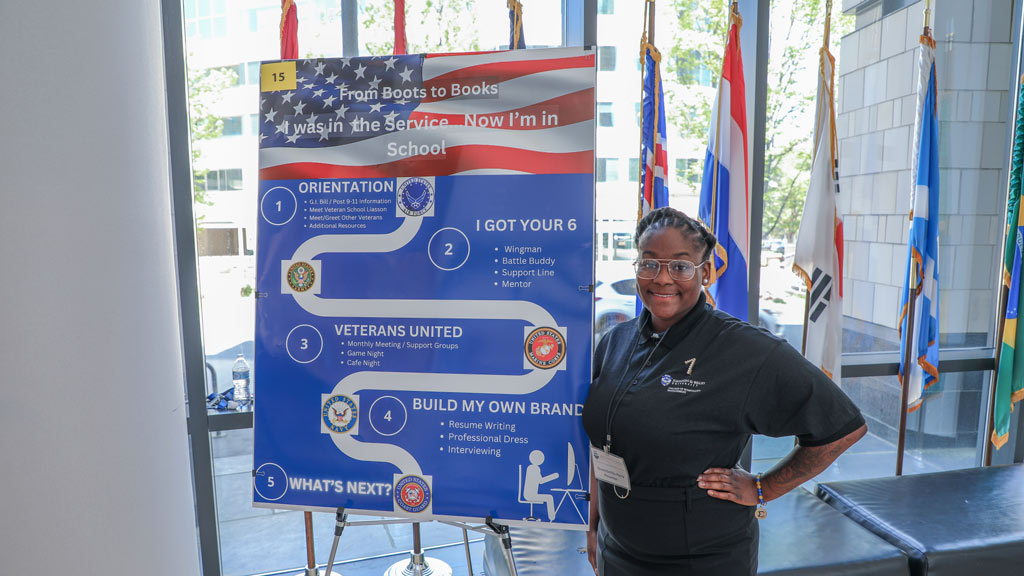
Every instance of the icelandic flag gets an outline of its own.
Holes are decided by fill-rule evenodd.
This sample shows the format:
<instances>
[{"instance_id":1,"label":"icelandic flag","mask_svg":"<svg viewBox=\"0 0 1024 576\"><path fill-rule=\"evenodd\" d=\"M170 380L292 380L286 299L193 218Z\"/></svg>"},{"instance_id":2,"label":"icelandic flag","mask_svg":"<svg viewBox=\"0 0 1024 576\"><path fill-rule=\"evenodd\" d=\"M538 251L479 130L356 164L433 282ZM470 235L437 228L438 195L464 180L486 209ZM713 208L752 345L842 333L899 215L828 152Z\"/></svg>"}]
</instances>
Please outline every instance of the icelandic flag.
<instances>
[{"instance_id":1,"label":"icelandic flag","mask_svg":"<svg viewBox=\"0 0 1024 576\"><path fill-rule=\"evenodd\" d=\"M518 0L508 0L510 32L509 41L509 49L525 49L526 47L524 32L522 24L522 3Z\"/></svg>"},{"instance_id":2,"label":"icelandic flag","mask_svg":"<svg viewBox=\"0 0 1024 576\"><path fill-rule=\"evenodd\" d=\"M749 248L749 213L746 109L742 59L738 34L742 21L734 6L731 18L717 98L712 111L708 145L702 178L699 207L699 217L717 237L710 287L706 288L710 299L718 308L744 321L748 319L748 291L747 272Z\"/></svg>"},{"instance_id":3,"label":"icelandic flag","mask_svg":"<svg viewBox=\"0 0 1024 576\"><path fill-rule=\"evenodd\" d=\"M1004 256L1003 284L1008 289L996 381L991 442L998 450L1008 441L1013 405L1024 398L1024 330L1018 330L1019 313L1024 304L1021 299L1024 294L1021 290L1022 254L1024 250L1024 213L1021 209L1021 197L1024 184L1022 177L1024 170L1024 89L1018 94L1017 117L1013 150L1011 157L1010 188L1007 212L1007 233Z\"/></svg>"},{"instance_id":4,"label":"icelandic flag","mask_svg":"<svg viewBox=\"0 0 1024 576\"><path fill-rule=\"evenodd\" d=\"M935 59L934 55L935 43L932 37L921 35L921 43L916 126L911 169L911 206L907 261L900 322L901 351L899 377L901 384L908 386L908 411L914 411L919 407L926 389L938 381L939 344L938 287L939 164ZM912 362L910 367L904 365L907 346L910 346ZM913 298L913 316L909 314L910 298Z\"/></svg>"},{"instance_id":5,"label":"icelandic flag","mask_svg":"<svg viewBox=\"0 0 1024 576\"><path fill-rule=\"evenodd\" d=\"M810 182L796 243L793 269L804 281L809 298L808 302L804 348L804 356L838 384L841 376L843 225L836 208L839 191L837 179L835 116L833 104L834 60L826 46L820 50L820 60L814 148Z\"/></svg>"},{"instance_id":6,"label":"icelandic flag","mask_svg":"<svg viewBox=\"0 0 1024 576\"><path fill-rule=\"evenodd\" d=\"M642 49L644 56L644 70L641 109L641 139L638 211L638 221L653 209L668 206L668 188L666 184L667 168L666 133L666 121L663 91L660 74L661 53L651 44L644 40ZM642 306L639 296L636 296L636 313L640 313Z\"/></svg>"},{"instance_id":7,"label":"icelandic flag","mask_svg":"<svg viewBox=\"0 0 1024 576\"><path fill-rule=\"evenodd\" d=\"M661 54L652 44L645 43L643 48L645 61L642 101L641 124L641 156L643 160L640 166L640 193L638 218L641 218L653 209L668 206L668 189L666 184L667 166L666 135L666 119L664 105L663 89L660 76L660 66Z\"/></svg>"}]
</instances>

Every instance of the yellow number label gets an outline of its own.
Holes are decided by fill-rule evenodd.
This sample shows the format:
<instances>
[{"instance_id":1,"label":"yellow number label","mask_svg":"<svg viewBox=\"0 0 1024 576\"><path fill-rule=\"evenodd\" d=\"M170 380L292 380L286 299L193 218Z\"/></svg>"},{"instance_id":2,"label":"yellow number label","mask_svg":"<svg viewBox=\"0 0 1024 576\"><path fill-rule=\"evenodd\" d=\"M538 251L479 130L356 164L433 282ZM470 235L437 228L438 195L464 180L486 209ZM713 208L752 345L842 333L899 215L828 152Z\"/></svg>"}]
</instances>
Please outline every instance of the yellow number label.
<instances>
[{"instance_id":1,"label":"yellow number label","mask_svg":"<svg viewBox=\"0 0 1024 576\"><path fill-rule=\"evenodd\" d=\"M292 90L296 89L296 63L292 61L270 63L261 65L260 80L260 90L264 92L269 91Z\"/></svg>"}]
</instances>

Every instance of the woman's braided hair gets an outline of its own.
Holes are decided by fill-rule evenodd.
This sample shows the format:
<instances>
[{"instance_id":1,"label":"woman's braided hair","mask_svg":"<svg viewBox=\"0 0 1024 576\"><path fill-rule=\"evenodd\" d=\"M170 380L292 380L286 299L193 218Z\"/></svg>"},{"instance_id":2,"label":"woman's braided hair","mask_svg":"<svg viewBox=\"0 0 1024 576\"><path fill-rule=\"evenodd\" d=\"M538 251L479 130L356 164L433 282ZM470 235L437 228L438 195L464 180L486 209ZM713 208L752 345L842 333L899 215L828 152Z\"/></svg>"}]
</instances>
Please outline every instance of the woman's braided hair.
<instances>
[{"instance_id":1,"label":"woman's braided hair","mask_svg":"<svg viewBox=\"0 0 1024 576\"><path fill-rule=\"evenodd\" d=\"M640 239L648 232L670 227L678 229L688 236L696 235L705 246L701 259L702 262L706 260L717 243L716 237L699 222L680 211L670 207L663 207L652 210L641 219L637 225L634 240L635 245L639 251Z\"/></svg>"}]
</instances>

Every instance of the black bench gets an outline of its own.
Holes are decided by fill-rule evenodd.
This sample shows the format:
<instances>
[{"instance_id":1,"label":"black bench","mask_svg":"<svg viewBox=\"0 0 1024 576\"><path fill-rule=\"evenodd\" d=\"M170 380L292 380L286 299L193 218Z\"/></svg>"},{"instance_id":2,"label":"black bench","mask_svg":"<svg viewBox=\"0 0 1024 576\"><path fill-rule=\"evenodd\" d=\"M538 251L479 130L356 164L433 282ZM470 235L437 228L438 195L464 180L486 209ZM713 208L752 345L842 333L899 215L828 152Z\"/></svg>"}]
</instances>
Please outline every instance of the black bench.
<instances>
[{"instance_id":1,"label":"black bench","mask_svg":"<svg viewBox=\"0 0 1024 576\"><path fill-rule=\"evenodd\" d=\"M912 576L938 576L1024 573L1024 465L1007 466L969 469L908 476L824 483L818 485L817 493L820 498L850 518L905 552L909 558Z\"/></svg>"},{"instance_id":2,"label":"black bench","mask_svg":"<svg viewBox=\"0 0 1024 576\"><path fill-rule=\"evenodd\" d=\"M844 516L801 487L768 504L769 515L760 522L759 561L758 574L777 576L907 576L909 571L907 558L901 551Z\"/></svg>"}]
</instances>

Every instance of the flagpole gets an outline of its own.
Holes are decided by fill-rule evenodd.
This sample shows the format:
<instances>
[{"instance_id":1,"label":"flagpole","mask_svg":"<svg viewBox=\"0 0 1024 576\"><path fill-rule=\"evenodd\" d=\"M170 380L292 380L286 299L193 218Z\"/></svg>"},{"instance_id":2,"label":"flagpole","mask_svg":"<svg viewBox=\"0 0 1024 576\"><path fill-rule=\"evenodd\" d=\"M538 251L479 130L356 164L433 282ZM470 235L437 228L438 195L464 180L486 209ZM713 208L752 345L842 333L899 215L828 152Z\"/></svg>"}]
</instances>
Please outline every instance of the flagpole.
<instances>
[{"instance_id":1,"label":"flagpole","mask_svg":"<svg viewBox=\"0 0 1024 576\"><path fill-rule=\"evenodd\" d=\"M637 172L638 170L637 223L643 216L644 188L645 184L643 176L646 159L643 154L644 140L644 111L643 107L645 94L644 90L646 69L646 57L649 43L653 45L653 12L650 8L655 0L645 0L644 16L645 30L642 34L640 57L641 67L640 84L641 88L640 93L640 126L641 130ZM655 124L654 132L657 132L657 117L655 113L653 120Z\"/></svg>"},{"instance_id":2,"label":"flagpole","mask_svg":"<svg viewBox=\"0 0 1024 576\"><path fill-rule=\"evenodd\" d=\"M995 355L994 360L996 368L993 372L990 382L990 392L988 404L988 415L983 453L983 465L987 467L992 465L993 447L991 439L995 429L996 385L998 376L1005 326L1005 318L1008 305L1010 281L1004 268L999 275L1002 277L1000 294L997 332L995 336ZM1003 243L1001 250L1000 262L1005 262L1007 244L1006 240L1015 230L1017 223L1009 221L1010 211L1008 207L1007 214L1007 220L1004 228ZM1019 106L1015 106L1013 112L1012 124L1016 127L1019 120L1018 116ZM1017 93L1024 87L1024 75L1018 78ZM1014 133L1014 141L1018 137L1015 128ZM1009 194L1014 194L1012 189ZM1015 142L1010 143L1015 146Z\"/></svg>"},{"instance_id":3,"label":"flagpole","mask_svg":"<svg viewBox=\"0 0 1024 576\"><path fill-rule=\"evenodd\" d=\"M909 389L908 382L912 367L912 337L914 325L916 297L918 289L916 271L911 260L911 266L909 272L908 287L907 329L904 335L904 354L903 363L904 369L901 381L901 398L899 431L897 453L896 476L902 476L908 409ZM931 0L925 2L923 36L931 37L930 22ZM913 206L911 206L911 228L913 228Z\"/></svg>"},{"instance_id":4,"label":"flagpole","mask_svg":"<svg viewBox=\"0 0 1024 576\"><path fill-rule=\"evenodd\" d=\"M655 10L653 10L653 5L656 0L647 0L647 10L648 14L647 25L647 32L648 42L653 45L655 44Z\"/></svg>"},{"instance_id":5,"label":"flagpole","mask_svg":"<svg viewBox=\"0 0 1024 576\"><path fill-rule=\"evenodd\" d=\"M809 319L811 292L805 281L805 302L801 346L801 354L806 356L807 336L807 331ZM823 44L823 50L828 50L830 35L830 25L832 5L832 0L827 0L826 5L826 9L825 26ZM823 135L815 134L814 153L818 152L818 140ZM821 112L821 103L819 96L818 109L819 115ZM831 119L830 121L830 132L831 130ZM838 281L842 281L841 277Z\"/></svg>"}]
</instances>

